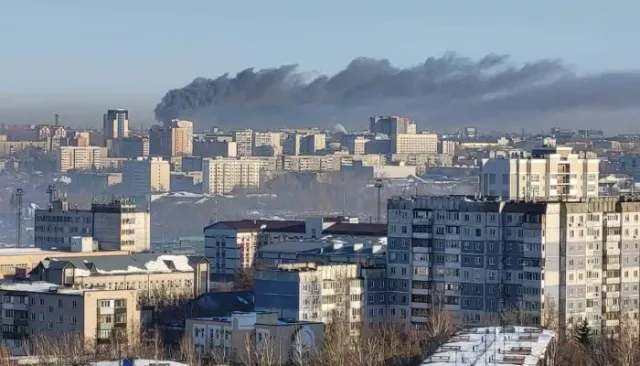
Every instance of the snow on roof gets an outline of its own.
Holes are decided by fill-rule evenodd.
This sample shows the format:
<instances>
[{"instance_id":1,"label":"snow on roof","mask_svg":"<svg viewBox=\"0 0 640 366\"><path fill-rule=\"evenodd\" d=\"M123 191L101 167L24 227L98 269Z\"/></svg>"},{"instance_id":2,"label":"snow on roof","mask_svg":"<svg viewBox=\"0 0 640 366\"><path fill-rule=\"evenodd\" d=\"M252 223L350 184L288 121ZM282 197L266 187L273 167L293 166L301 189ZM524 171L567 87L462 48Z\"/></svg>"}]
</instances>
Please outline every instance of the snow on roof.
<instances>
[{"instance_id":1,"label":"snow on roof","mask_svg":"<svg viewBox=\"0 0 640 366\"><path fill-rule=\"evenodd\" d=\"M7 247L3 248L0 248L0 256L9 255L15 255L36 254L45 254L49 253L49 252L41 250L40 248L16 248Z\"/></svg>"},{"instance_id":2,"label":"snow on roof","mask_svg":"<svg viewBox=\"0 0 640 366\"><path fill-rule=\"evenodd\" d=\"M538 365L540 360L544 358L548 347L555 334L551 331L534 328L515 326L501 327L472 328L457 333L423 362L420 366L468 366L472 365L479 366L487 366L496 364L505 365L516 365L533 366Z\"/></svg>"},{"instance_id":3,"label":"snow on roof","mask_svg":"<svg viewBox=\"0 0 640 366\"><path fill-rule=\"evenodd\" d=\"M195 269L189 265L189 257L182 255L160 255L155 260L151 260L145 263L143 268L128 265L126 269L121 269L105 270L97 268L96 271L99 274L111 275L133 273L162 273L164 272L169 273L174 271L187 272L191 272ZM75 276L82 277L87 277L91 276L91 271L87 269L77 268L75 270ZM174 268L172 269L166 262L171 262Z\"/></svg>"},{"instance_id":4,"label":"snow on roof","mask_svg":"<svg viewBox=\"0 0 640 366\"><path fill-rule=\"evenodd\" d=\"M34 292L46 292L44 293L56 292L61 294L76 295L80 295L85 291L81 289L70 289L62 288L55 284L42 281L28 282L8 282L0 282L0 290L11 291Z\"/></svg>"}]
</instances>

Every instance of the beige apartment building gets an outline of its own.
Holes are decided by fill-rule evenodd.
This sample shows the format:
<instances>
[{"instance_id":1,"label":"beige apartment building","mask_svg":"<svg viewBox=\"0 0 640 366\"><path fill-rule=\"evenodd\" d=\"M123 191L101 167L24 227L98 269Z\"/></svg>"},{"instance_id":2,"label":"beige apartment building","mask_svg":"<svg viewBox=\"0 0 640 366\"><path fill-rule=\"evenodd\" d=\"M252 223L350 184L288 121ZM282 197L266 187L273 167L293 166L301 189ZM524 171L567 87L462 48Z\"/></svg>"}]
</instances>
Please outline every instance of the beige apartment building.
<instances>
[{"instance_id":1,"label":"beige apartment building","mask_svg":"<svg viewBox=\"0 0 640 366\"><path fill-rule=\"evenodd\" d=\"M113 342L115 337L139 336L140 313L137 309L138 302L136 290L72 289L67 289L51 283L37 281L28 282L0 283L1 304L2 310L0 316L2 320L2 343L8 346L14 355L23 355L28 353L27 345L30 338L44 335L54 339L64 334L74 333L80 335L88 346L94 341L107 344Z\"/></svg>"},{"instance_id":2,"label":"beige apartment building","mask_svg":"<svg viewBox=\"0 0 640 366\"><path fill-rule=\"evenodd\" d=\"M44 250L37 248L2 248L0 251L0 274L2 278L17 277L24 277L43 260L49 257L61 256L72 257L81 257L107 255L127 255L130 253L125 251L93 252L78 252L62 251Z\"/></svg>"},{"instance_id":3,"label":"beige apartment building","mask_svg":"<svg viewBox=\"0 0 640 366\"><path fill-rule=\"evenodd\" d=\"M270 362L281 365L290 363L302 364L305 358L310 358L317 354L323 342L323 324L318 322L300 321L288 319L279 319L279 312L234 312L225 317L195 318L186 320L185 333L191 336L196 351L205 358L214 355L227 363L239 364L249 363L256 358L255 352L267 352L274 357Z\"/></svg>"},{"instance_id":4,"label":"beige apartment building","mask_svg":"<svg viewBox=\"0 0 640 366\"><path fill-rule=\"evenodd\" d=\"M282 145L281 141L282 137L280 132L254 132L253 137L253 145L252 156L277 156L282 154Z\"/></svg>"},{"instance_id":5,"label":"beige apartment building","mask_svg":"<svg viewBox=\"0 0 640 366\"><path fill-rule=\"evenodd\" d=\"M480 187L482 195L491 196L497 196L517 200L529 200L533 199L546 200L576 200L598 196L599 165L600 161L594 157L586 157L573 153L571 147L534 148L531 158L483 159L480 175Z\"/></svg>"},{"instance_id":6,"label":"beige apartment building","mask_svg":"<svg viewBox=\"0 0 640 366\"><path fill-rule=\"evenodd\" d=\"M30 149L37 149L41 150L48 151L50 147L50 143L47 141L5 141L0 141L0 157L8 157L14 153L24 151Z\"/></svg>"},{"instance_id":7,"label":"beige apartment building","mask_svg":"<svg viewBox=\"0 0 640 366\"><path fill-rule=\"evenodd\" d=\"M94 203L89 210L70 207L65 197L53 201L49 209L35 211L34 235L35 246L42 249L71 250L73 237L91 237L96 241L101 250L121 250L131 252L144 252L150 249L151 236L150 223L150 214L147 207L139 207L129 199L113 200L106 203Z\"/></svg>"},{"instance_id":8,"label":"beige apartment building","mask_svg":"<svg viewBox=\"0 0 640 366\"><path fill-rule=\"evenodd\" d=\"M49 257L38 264L31 273L31 279L39 281L44 281L68 288L88 289L125 290L135 290L142 304L152 304L159 299L175 297L196 297L209 291L209 282L210 274L209 263L206 257L200 256L149 254L133 254L126 256L111 256L107 255L80 257L69 257L63 256Z\"/></svg>"},{"instance_id":9,"label":"beige apartment building","mask_svg":"<svg viewBox=\"0 0 640 366\"><path fill-rule=\"evenodd\" d=\"M169 162L159 157L151 157L149 158L139 157L134 160L125 161L123 165L122 176L122 186L129 195L141 195L145 194L170 191L170 174L171 168Z\"/></svg>"},{"instance_id":10,"label":"beige apartment building","mask_svg":"<svg viewBox=\"0 0 640 366\"><path fill-rule=\"evenodd\" d=\"M304 136L301 140L300 153L307 155L313 155L317 152L326 148L326 134L322 133L315 133Z\"/></svg>"},{"instance_id":11,"label":"beige apartment building","mask_svg":"<svg viewBox=\"0 0 640 366\"><path fill-rule=\"evenodd\" d=\"M193 122L184 120L172 120L170 126L170 134L171 156L191 156L193 152Z\"/></svg>"},{"instance_id":12,"label":"beige apartment building","mask_svg":"<svg viewBox=\"0 0 640 366\"><path fill-rule=\"evenodd\" d=\"M282 156L282 169L286 171L303 172L313 171L316 172L323 172L338 171L340 170L341 156L337 155L308 155L288 156Z\"/></svg>"},{"instance_id":13,"label":"beige apartment building","mask_svg":"<svg viewBox=\"0 0 640 366\"><path fill-rule=\"evenodd\" d=\"M260 172L262 163L258 160L246 159L239 159L241 160L219 158L215 159L207 158L202 160L203 182L203 192L209 194L226 194L231 192L235 189L252 189L259 188L260 184Z\"/></svg>"},{"instance_id":14,"label":"beige apartment building","mask_svg":"<svg viewBox=\"0 0 640 366\"><path fill-rule=\"evenodd\" d=\"M253 146L253 130L249 129L242 130L238 130L233 132L233 139L235 143L236 141L237 147L237 155L241 157L247 157L252 156Z\"/></svg>"},{"instance_id":15,"label":"beige apartment building","mask_svg":"<svg viewBox=\"0 0 640 366\"><path fill-rule=\"evenodd\" d=\"M390 137L390 154L436 154L438 150L438 135L436 134L427 133L415 134L404 133L402 134L395 134Z\"/></svg>"},{"instance_id":16,"label":"beige apartment building","mask_svg":"<svg viewBox=\"0 0 640 366\"><path fill-rule=\"evenodd\" d=\"M102 168L104 164L104 160L107 156L107 149L103 147L90 146L86 147L63 146L58 149L57 159L58 171L62 173L72 170L85 170L98 169Z\"/></svg>"}]
</instances>

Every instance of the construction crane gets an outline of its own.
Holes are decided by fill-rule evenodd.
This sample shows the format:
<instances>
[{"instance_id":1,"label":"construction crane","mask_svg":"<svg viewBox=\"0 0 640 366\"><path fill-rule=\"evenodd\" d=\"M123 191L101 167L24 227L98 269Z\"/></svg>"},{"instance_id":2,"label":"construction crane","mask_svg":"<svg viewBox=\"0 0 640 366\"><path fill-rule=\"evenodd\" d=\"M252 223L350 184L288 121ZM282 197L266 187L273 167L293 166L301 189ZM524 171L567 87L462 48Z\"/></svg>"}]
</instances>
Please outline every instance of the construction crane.
<instances>
[{"instance_id":1,"label":"construction crane","mask_svg":"<svg viewBox=\"0 0 640 366\"><path fill-rule=\"evenodd\" d=\"M22 207L23 189L19 188L15 190L15 199L17 218L17 226L16 243L18 247L21 247L22 225Z\"/></svg>"}]
</instances>

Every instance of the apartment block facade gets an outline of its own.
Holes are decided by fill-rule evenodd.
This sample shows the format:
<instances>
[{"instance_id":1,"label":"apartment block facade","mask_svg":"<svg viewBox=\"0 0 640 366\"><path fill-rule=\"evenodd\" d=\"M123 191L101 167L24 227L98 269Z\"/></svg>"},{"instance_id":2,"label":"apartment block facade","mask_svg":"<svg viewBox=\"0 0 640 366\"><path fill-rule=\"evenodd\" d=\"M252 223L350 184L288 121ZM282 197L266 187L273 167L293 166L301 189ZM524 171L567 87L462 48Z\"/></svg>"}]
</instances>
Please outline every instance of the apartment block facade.
<instances>
[{"instance_id":1,"label":"apartment block facade","mask_svg":"<svg viewBox=\"0 0 640 366\"><path fill-rule=\"evenodd\" d=\"M571 147L547 147L534 149L530 158L509 158L487 159L483 160L480 172L480 189L482 194L489 196L501 196L506 199L521 200L559 200L578 200L584 198L598 197L599 161L596 157L586 157L573 153Z\"/></svg>"},{"instance_id":2,"label":"apartment block facade","mask_svg":"<svg viewBox=\"0 0 640 366\"><path fill-rule=\"evenodd\" d=\"M379 116L370 118L370 132L377 134L385 134L389 136L400 134L416 134L416 123L409 118L397 116Z\"/></svg>"},{"instance_id":3,"label":"apartment block facade","mask_svg":"<svg viewBox=\"0 0 640 366\"><path fill-rule=\"evenodd\" d=\"M193 122L185 120L172 120L170 126L170 134L171 156L191 156L193 152Z\"/></svg>"},{"instance_id":4,"label":"apartment block facade","mask_svg":"<svg viewBox=\"0 0 640 366\"><path fill-rule=\"evenodd\" d=\"M151 193L164 192L170 191L171 178L170 173L171 169L169 161L164 160L160 157L139 157L134 160L128 160L123 162L122 177L122 185L130 195L143 195Z\"/></svg>"},{"instance_id":5,"label":"apartment block facade","mask_svg":"<svg viewBox=\"0 0 640 366\"><path fill-rule=\"evenodd\" d=\"M70 207L65 197L53 201L48 209L35 210L34 238L35 246L42 249L71 250L72 237L91 237L99 243L100 250L120 250L132 252L141 252L150 250L150 214L147 208L139 207L129 199L115 200L105 203L94 203L89 210Z\"/></svg>"},{"instance_id":6,"label":"apartment block facade","mask_svg":"<svg viewBox=\"0 0 640 366\"><path fill-rule=\"evenodd\" d=\"M278 312L232 312L229 316L221 317L186 319L186 334L191 335L196 351L203 357L215 355L224 361L238 364L247 363L256 355L250 354L254 350L263 350L273 355L275 364L302 363L305 358L314 356L322 345L324 324L318 322L300 321L289 319L283 319Z\"/></svg>"},{"instance_id":7,"label":"apartment block facade","mask_svg":"<svg viewBox=\"0 0 640 366\"><path fill-rule=\"evenodd\" d=\"M128 256L113 256L103 255L99 256L71 257L60 256L50 257L40 262L31 272L31 278L38 281L45 281L65 288L82 289L135 290L138 297L142 303L148 304L164 297L196 297L209 291L209 262L204 256L144 254L133 254Z\"/></svg>"},{"instance_id":8,"label":"apartment block facade","mask_svg":"<svg viewBox=\"0 0 640 366\"><path fill-rule=\"evenodd\" d=\"M0 284L2 331L2 342L9 347L14 354L23 355L28 353L28 342L31 337L42 336L57 337L64 333L75 333L82 337L88 347L94 340L98 343L111 343L118 337L138 336L140 321L140 313L137 309L137 293L132 290L90 290L64 289L57 285L45 282L27 282L5 283Z\"/></svg>"},{"instance_id":9,"label":"apartment block facade","mask_svg":"<svg viewBox=\"0 0 640 366\"><path fill-rule=\"evenodd\" d=\"M64 173L70 170L76 170L80 171L85 170L99 169L104 166L107 155L107 149L102 147L90 146L85 147L67 146L62 146L58 149L57 156L57 169L59 173Z\"/></svg>"},{"instance_id":10,"label":"apartment block facade","mask_svg":"<svg viewBox=\"0 0 640 366\"><path fill-rule=\"evenodd\" d=\"M353 332L360 331L363 324L369 324L372 328L385 321L386 302L385 304L384 268L368 268L355 264L316 265L315 263L293 263L280 265L277 269L256 269L255 274L255 306L257 311L279 312L285 318L328 323L334 321L348 323Z\"/></svg>"},{"instance_id":11,"label":"apartment block facade","mask_svg":"<svg viewBox=\"0 0 640 366\"><path fill-rule=\"evenodd\" d=\"M260 173L262 163L257 160L243 159L239 160L235 159L213 159L207 158L202 160L203 182L203 192L209 194L226 194L230 193L235 189L254 189L260 187Z\"/></svg>"},{"instance_id":12,"label":"apartment block facade","mask_svg":"<svg viewBox=\"0 0 640 366\"><path fill-rule=\"evenodd\" d=\"M595 332L616 332L623 317L628 317L631 323L638 325L640 273L640 202L624 198L603 197L587 199L583 202L546 202L502 201L498 199L457 196L420 196L411 198L394 198L388 202L389 233L387 253L388 299L388 316L398 322L425 323L431 310L442 309L449 311L459 323L478 324L497 321L499 314L517 310L524 321L532 325L544 322L545 309L556 311L559 320L564 323L586 318Z\"/></svg>"}]
</instances>

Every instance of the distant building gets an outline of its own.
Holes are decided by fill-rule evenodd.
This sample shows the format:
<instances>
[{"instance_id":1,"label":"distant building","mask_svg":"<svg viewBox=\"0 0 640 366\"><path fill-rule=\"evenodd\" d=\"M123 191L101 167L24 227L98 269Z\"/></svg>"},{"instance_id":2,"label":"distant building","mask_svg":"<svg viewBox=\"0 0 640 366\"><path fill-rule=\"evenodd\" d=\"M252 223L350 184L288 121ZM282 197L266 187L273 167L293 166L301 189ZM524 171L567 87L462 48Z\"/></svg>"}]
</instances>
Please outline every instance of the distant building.
<instances>
[{"instance_id":1,"label":"distant building","mask_svg":"<svg viewBox=\"0 0 640 366\"><path fill-rule=\"evenodd\" d=\"M247 157L252 156L253 146L253 130L249 129L240 130L234 131L233 135L234 141L237 145L237 155L241 157Z\"/></svg>"},{"instance_id":2,"label":"distant building","mask_svg":"<svg viewBox=\"0 0 640 366\"><path fill-rule=\"evenodd\" d=\"M226 364L240 364L253 357L251 348L247 348L248 340L259 349L268 354L273 354L273 360L269 361L280 365L292 363L298 364L316 355L322 345L324 328L323 323L293 320L280 317L278 312L234 312L224 317L194 318L186 320L185 333L190 336L197 352L203 357L219 354L222 361Z\"/></svg>"},{"instance_id":3,"label":"distant building","mask_svg":"<svg viewBox=\"0 0 640 366\"><path fill-rule=\"evenodd\" d=\"M478 132L476 127L465 127L464 132L464 137L468 138L473 139L478 137Z\"/></svg>"},{"instance_id":4,"label":"distant building","mask_svg":"<svg viewBox=\"0 0 640 366\"><path fill-rule=\"evenodd\" d=\"M149 156L159 156L166 157L171 156L172 152L171 136L170 132L168 128L164 126L159 126L157 125L152 127L149 131Z\"/></svg>"},{"instance_id":5,"label":"distant building","mask_svg":"<svg viewBox=\"0 0 640 366\"><path fill-rule=\"evenodd\" d=\"M283 155L292 155L296 156L301 154L301 141L304 135L296 133L292 133L284 140L283 147Z\"/></svg>"},{"instance_id":6,"label":"distant building","mask_svg":"<svg viewBox=\"0 0 640 366\"><path fill-rule=\"evenodd\" d=\"M282 154L281 133L277 132L253 132L253 141L252 156L278 156Z\"/></svg>"},{"instance_id":7,"label":"distant building","mask_svg":"<svg viewBox=\"0 0 640 366\"><path fill-rule=\"evenodd\" d=\"M58 172L63 173L72 170L84 170L101 169L104 164L104 159L107 157L106 148L93 146L83 147L63 146L58 149L57 160Z\"/></svg>"},{"instance_id":8,"label":"distant building","mask_svg":"<svg viewBox=\"0 0 640 366\"><path fill-rule=\"evenodd\" d=\"M104 114L103 121L103 132L105 141L118 138L124 138L128 137L129 133L129 114L127 110L123 109L115 109L111 110L108 110L106 114Z\"/></svg>"},{"instance_id":9,"label":"distant building","mask_svg":"<svg viewBox=\"0 0 640 366\"><path fill-rule=\"evenodd\" d=\"M100 250L123 250L133 252L139 252L148 251L150 247L150 215L146 208L142 209L129 200L115 200L103 204L93 203L90 210L74 208L70 209L65 197L53 201L49 209L40 209L35 211L34 238L35 246L42 249L71 250L72 237L91 237L98 242Z\"/></svg>"},{"instance_id":10,"label":"distant building","mask_svg":"<svg viewBox=\"0 0 640 366\"><path fill-rule=\"evenodd\" d=\"M170 166L169 162L157 157L146 158L140 157L134 160L128 160L124 162L122 172L122 188L130 195L141 195L160 192L167 192L171 190Z\"/></svg>"},{"instance_id":11,"label":"distant building","mask_svg":"<svg viewBox=\"0 0 640 366\"><path fill-rule=\"evenodd\" d=\"M204 140L202 141L194 141L193 155L201 157L238 157L238 149L237 142L231 141Z\"/></svg>"},{"instance_id":12,"label":"distant building","mask_svg":"<svg viewBox=\"0 0 640 366\"><path fill-rule=\"evenodd\" d=\"M416 166L412 166L401 163L397 165L368 165L360 161L353 161L351 166L341 166L341 172L365 179L398 179L396 178L404 179L410 176L415 176L417 172Z\"/></svg>"},{"instance_id":13,"label":"distant building","mask_svg":"<svg viewBox=\"0 0 640 366\"><path fill-rule=\"evenodd\" d=\"M144 157L149 156L149 149L150 147L149 138L145 137L136 136L132 137L115 139L107 141L107 146L109 150L109 156L112 157L134 159L138 157Z\"/></svg>"},{"instance_id":14,"label":"distant building","mask_svg":"<svg viewBox=\"0 0 640 366\"><path fill-rule=\"evenodd\" d=\"M307 155L313 155L317 152L326 148L326 134L322 133L315 133L304 136L301 140L300 150L300 154Z\"/></svg>"},{"instance_id":15,"label":"distant building","mask_svg":"<svg viewBox=\"0 0 640 366\"><path fill-rule=\"evenodd\" d=\"M399 134L416 134L417 130L415 122L408 118L396 116L379 116L370 118L370 132L377 134L384 134L390 136L390 137Z\"/></svg>"},{"instance_id":16,"label":"distant building","mask_svg":"<svg viewBox=\"0 0 640 366\"><path fill-rule=\"evenodd\" d=\"M572 153L572 148L562 147L554 148L541 148L533 150L531 158L487 159L483 160L480 173L480 188L483 195L494 196L517 200L529 200L533 199L548 200L560 199L573 200L598 196L599 162L598 158L588 158Z\"/></svg>"},{"instance_id":17,"label":"distant building","mask_svg":"<svg viewBox=\"0 0 640 366\"><path fill-rule=\"evenodd\" d=\"M172 120L170 126L171 156L191 156L193 153L193 122L184 120Z\"/></svg>"},{"instance_id":18,"label":"distant building","mask_svg":"<svg viewBox=\"0 0 640 366\"><path fill-rule=\"evenodd\" d=\"M135 290L123 289L118 290L101 288L87 289L65 288L60 284L37 281L31 282L0 283L0 295L3 300L0 305L3 328L2 343L8 346L12 353L16 355L29 354L28 343L33 336L46 336L54 338L66 333L76 333L88 344L93 341L109 344L117 337L128 337L139 332L140 313L137 309L138 298Z\"/></svg>"},{"instance_id":19,"label":"distant building","mask_svg":"<svg viewBox=\"0 0 640 366\"><path fill-rule=\"evenodd\" d=\"M255 189L260 187L260 171L261 163L255 160L217 159L206 158L202 160L203 184L203 192L209 194L226 194L231 192L235 189Z\"/></svg>"},{"instance_id":20,"label":"distant building","mask_svg":"<svg viewBox=\"0 0 640 366\"><path fill-rule=\"evenodd\" d=\"M438 134L433 134L423 133L421 134L397 134L392 136L390 142L390 153L395 154L426 153L434 154L438 152Z\"/></svg>"}]
</instances>

